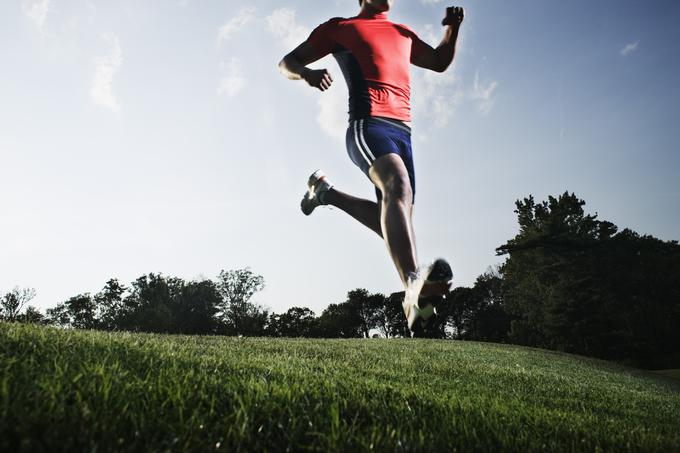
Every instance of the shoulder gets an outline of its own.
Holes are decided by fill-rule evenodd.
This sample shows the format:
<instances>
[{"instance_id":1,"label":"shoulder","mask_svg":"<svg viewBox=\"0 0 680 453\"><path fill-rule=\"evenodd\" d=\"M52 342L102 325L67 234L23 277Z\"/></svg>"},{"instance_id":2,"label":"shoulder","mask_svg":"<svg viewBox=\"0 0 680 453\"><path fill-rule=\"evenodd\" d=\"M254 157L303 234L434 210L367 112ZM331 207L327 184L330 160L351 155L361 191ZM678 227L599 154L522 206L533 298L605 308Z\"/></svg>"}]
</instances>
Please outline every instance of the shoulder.
<instances>
[{"instance_id":1,"label":"shoulder","mask_svg":"<svg viewBox=\"0 0 680 453\"><path fill-rule=\"evenodd\" d=\"M343 22L348 20L346 18L338 17L334 17L323 23L318 26L317 28L324 28L328 29L337 27L339 25Z\"/></svg>"},{"instance_id":2,"label":"shoulder","mask_svg":"<svg viewBox=\"0 0 680 453\"><path fill-rule=\"evenodd\" d=\"M412 35L416 35L416 33L408 26L404 24L396 24L395 22L394 26L401 31L405 32L407 34Z\"/></svg>"},{"instance_id":3,"label":"shoulder","mask_svg":"<svg viewBox=\"0 0 680 453\"><path fill-rule=\"evenodd\" d=\"M319 25L313 30L312 35L316 35L327 36L333 35L343 22L347 20L347 19L340 17L335 17Z\"/></svg>"}]
</instances>

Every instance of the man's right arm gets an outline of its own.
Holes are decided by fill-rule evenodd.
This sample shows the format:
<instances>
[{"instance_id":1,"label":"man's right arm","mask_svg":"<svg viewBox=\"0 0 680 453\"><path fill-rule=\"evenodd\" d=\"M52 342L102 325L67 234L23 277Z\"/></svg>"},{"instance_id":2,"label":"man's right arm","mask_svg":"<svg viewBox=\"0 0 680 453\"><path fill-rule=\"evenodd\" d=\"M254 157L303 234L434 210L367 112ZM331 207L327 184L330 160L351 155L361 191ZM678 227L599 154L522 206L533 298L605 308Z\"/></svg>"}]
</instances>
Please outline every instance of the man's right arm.
<instances>
[{"instance_id":1,"label":"man's right arm","mask_svg":"<svg viewBox=\"0 0 680 453\"><path fill-rule=\"evenodd\" d=\"M306 66L319 59L315 49L309 41L305 41L282 59L278 66L283 75L292 80L304 80L312 87L317 88L322 91L327 90L331 85L333 81L328 69L313 70Z\"/></svg>"}]
</instances>

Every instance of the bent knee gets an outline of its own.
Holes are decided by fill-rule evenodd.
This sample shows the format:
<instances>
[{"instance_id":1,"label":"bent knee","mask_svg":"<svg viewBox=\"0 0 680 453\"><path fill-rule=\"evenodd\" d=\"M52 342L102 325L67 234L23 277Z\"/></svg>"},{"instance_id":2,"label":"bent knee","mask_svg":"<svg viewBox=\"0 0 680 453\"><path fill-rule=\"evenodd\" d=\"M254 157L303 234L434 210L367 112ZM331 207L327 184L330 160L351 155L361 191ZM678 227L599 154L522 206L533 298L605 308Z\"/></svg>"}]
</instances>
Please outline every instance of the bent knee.
<instances>
[{"instance_id":1,"label":"bent knee","mask_svg":"<svg viewBox=\"0 0 680 453\"><path fill-rule=\"evenodd\" d=\"M410 202L412 198L412 190L408 179L401 177L393 177L385 181L382 191L385 202L386 201Z\"/></svg>"}]
</instances>

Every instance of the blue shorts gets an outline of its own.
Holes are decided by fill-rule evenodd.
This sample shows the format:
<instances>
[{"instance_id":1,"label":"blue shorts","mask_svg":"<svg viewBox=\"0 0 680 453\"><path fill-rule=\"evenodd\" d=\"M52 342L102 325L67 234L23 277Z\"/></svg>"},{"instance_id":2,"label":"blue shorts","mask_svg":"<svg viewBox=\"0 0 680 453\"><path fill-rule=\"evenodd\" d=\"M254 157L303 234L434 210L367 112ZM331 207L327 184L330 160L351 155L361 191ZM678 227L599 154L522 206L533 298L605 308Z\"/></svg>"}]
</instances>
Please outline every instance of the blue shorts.
<instances>
[{"instance_id":1,"label":"blue shorts","mask_svg":"<svg viewBox=\"0 0 680 453\"><path fill-rule=\"evenodd\" d=\"M411 141L411 131L408 125L400 121L379 117L370 117L351 121L350 122L346 135L346 145L348 153L352 161L368 176L369 170L377 158L392 153L399 155L402 159L408 172L412 193L415 200L415 177ZM376 194L379 200L383 197L380 191L376 186Z\"/></svg>"}]
</instances>

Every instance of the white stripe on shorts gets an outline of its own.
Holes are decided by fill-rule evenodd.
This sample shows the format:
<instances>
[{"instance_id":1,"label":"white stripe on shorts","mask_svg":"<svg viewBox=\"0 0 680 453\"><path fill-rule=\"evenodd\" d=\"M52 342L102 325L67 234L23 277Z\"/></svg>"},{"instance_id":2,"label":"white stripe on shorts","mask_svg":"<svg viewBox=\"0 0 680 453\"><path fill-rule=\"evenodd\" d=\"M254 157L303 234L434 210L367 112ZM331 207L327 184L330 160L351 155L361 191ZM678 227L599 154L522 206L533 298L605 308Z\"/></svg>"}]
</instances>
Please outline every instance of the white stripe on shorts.
<instances>
[{"instance_id":1,"label":"white stripe on shorts","mask_svg":"<svg viewBox=\"0 0 680 453\"><path fill-rule=\"evenodd\" d=\"M374 155L368 146L366 142L364 136L363 127L364 119L360 120L359 126L360 138L363 145L364 145L365 151L368 155L370 157L371 161L375 161L375 157Z\"/></svg>"},{"instance_id":2,"label":"white stripe on shorts","mask_svg":"<svg viewBox=\"0 0 680 453\"><path fill-rule=\"evenodd\" d=\"M359 141L358 127L359 121L355 120L353 125L355 142L362 156L366 161L368 163L369 167L372 165L372 161L371 161L362 147Z\"/></svg>"}]
</instances>

